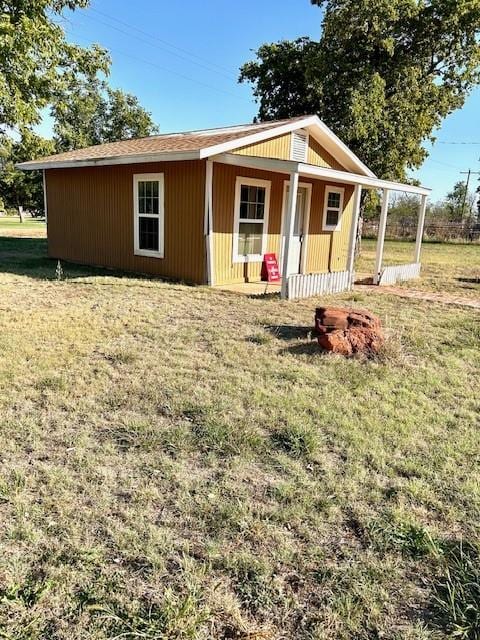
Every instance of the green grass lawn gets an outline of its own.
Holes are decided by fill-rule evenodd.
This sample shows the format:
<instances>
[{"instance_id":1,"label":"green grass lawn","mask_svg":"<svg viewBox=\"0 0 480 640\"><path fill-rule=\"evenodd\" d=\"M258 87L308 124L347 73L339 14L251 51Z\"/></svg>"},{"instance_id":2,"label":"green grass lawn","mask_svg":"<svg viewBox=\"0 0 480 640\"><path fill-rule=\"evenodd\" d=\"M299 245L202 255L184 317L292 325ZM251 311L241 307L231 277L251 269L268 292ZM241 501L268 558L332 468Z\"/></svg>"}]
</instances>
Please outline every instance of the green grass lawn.
<instances>
[{"instance_id":1,"label":"green grass lawn","mask_svg":"<svg viewBox=\"0 0 480 640\"><path fill-rule=\"evenodd\" d=\"M56 262L46 259L44 238L0 238L0 637L18 640L194 639L409 640L479 638L479 554L480 486L479 463L480 314L468 310L371 293L345 294L320 300L365 307L379 314L388 333L385 351L376 360L349 359L321 354L309 335L317 299L286 303L274 298L251 299L200 287L189 287L65 265L66 280L55 281ZM449 266L444 278L454 278L457 266ZM453 263L447 246L443 263Z\"/></svg>"},{"instance_id":2,"label":"green grass lawn","mask_svg":"<svg viewBox=\"0 0 480 640\"><path fill-rule=\"evenodd\" d=\"M401 286L438 292L452 293L460 296L480 298L480 244L445 243L425 242L422 248L421 260L422 264L422 276L420 280L416 279L404 282ZM413 262L414 250L414 242L386 240L384 254L384 265L401 264ZM364 239L362 243L362 252L356 264L356 269L358 273L373 274L375 260L376 240Z\"/></svg>"},{"instance_id":3,"label":"green grass lawn","mask_svg":"<svg viewBox=\"0 0 480 640\"><path fill-rule=\"evenodd\" d=\"M22 224L17 216L6 216L4 217L0 217L0 236L11 235L22 235L27 233L31 236L33 231L35 235L46 235L46 225L43 219L32 218L27 217Z\"/></svg>"}]
</instances>

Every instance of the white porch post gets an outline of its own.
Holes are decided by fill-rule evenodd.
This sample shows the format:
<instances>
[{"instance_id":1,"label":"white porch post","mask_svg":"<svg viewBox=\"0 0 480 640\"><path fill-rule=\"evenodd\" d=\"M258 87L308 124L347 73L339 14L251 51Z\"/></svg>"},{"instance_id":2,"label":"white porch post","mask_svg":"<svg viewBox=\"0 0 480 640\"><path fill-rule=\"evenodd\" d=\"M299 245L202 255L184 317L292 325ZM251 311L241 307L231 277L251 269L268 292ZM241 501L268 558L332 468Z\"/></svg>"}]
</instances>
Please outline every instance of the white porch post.
<instances>
[{"instance_id":1,"label":"white porch post","mask_svg":"<svg viewBox=\"0 0 480 640\"><path fill-rule=\"evenodd\" d=\"M207 278L208 285L212 286L214 285L213 252L213 161L208 159L207 158L206 165L205 190L204 234L206 246Z\"/></svg>"},{"instance_id":2,"label":"white porch post","mask_svg":"<svg viewBox=\"0 0 480 640\"><path fill-rule=\"evenodd\" d=\"M415 255L414 262L419 264L420 258L422 242L426 209L427 196L423 195L420 202L419 215L417 227L416 241L415 250Z\"/></svg>"},{"instance_id":3,"label":"white porch post","mask_svg":"<svg viewBox=\"0 0 480 640\"><path fill-rule=\"evenodd\" d=\"M287 297L288 289L288 274L289 254L295 219L299 176L298 172L293 172L290 174L289 193L286 214L284 227L282 266L281 298L284 299Z\"/></svg>"},{"instance_id":4,"label":"white porch post","mask_svg":"<svg viewBox=\"0 0 480 640\"><path fill-rule=\"evenodd\" d=\"M381 275L385 235L389 200L389 189L385 188L383 190L381 210L378 233L376 255L375 268L373 278L375 284L379 284Z\"/></svg>"},{"instance_id":5,"label":"white porch post","mask_svg":"<svg viewBox=\"0 0 480 640\"><path fill-rule=\"evenodd\" d=\"M353 284L353 271L356 241L359 217L362 186L358 184L359 185L355 185L353 201L353 205L352 220L350 232L348 253L347 262L347 270L349 274L349 282L350 288Z\"/></svg>"}]
</instances>

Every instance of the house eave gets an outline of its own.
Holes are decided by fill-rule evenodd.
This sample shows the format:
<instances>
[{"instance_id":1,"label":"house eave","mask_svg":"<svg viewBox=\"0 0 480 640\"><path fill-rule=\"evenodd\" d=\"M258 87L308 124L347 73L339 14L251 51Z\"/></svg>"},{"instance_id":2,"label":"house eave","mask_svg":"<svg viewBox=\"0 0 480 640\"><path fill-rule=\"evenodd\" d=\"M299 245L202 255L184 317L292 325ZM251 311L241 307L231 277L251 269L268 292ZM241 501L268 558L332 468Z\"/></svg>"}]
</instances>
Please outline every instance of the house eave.
<instances>
[{"instance_id":1,"label":"house eave","mask_svg":"<svg viewBox=\"0 0 480 640\"><path fill-rule=\"evenodd\" d=\"M200 158L200 153L198 149L197 151L156 153L132 155L124 155L111 157L80 160L60 161L56 160L46 161L35 161L19 163L14 166L19 169L27 171L63 168L73 168L103 166L133 164L169 161L196 160Z\"/></svg>"}]
</instances>

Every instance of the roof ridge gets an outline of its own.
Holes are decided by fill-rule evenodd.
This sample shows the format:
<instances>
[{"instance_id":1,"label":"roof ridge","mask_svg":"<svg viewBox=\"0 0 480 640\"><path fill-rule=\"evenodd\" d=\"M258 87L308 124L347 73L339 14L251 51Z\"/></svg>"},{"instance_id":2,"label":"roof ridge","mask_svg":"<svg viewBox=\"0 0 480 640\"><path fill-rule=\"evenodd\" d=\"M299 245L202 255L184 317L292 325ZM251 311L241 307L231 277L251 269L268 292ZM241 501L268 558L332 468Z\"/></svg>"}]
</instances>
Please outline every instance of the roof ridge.
<instances>
[{"instance_id":1,"label":"roof ridge","mask_svg":"<svg viewBox=\"0 0 480 640\"><path fill-rule=\"evenodd\" d=\"M203 129L185 130L183 131L169 132L130 138L123 138L116 140L99 143L85 148L89 148L106 144L112 144L120 142L126 142L139 140L154 139L178 136L196 135L198 134L219 133L223 131L232 131L253 128L266 128L310 117L309 115L308 115L276 120L270 120L254 123L247 123L223 126Z\"/></svg>"}]
</instances>

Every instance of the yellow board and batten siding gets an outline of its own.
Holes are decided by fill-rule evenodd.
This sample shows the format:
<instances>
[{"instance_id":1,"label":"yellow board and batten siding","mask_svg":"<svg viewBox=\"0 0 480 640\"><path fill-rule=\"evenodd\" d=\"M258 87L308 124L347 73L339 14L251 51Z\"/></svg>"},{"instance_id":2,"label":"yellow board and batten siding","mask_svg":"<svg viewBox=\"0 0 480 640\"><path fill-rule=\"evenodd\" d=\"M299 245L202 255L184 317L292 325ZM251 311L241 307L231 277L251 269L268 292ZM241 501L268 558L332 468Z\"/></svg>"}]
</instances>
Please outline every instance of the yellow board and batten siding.
<instances>
[{"instance_id":1,"label":"yellow board and batten siding","mask_svg":"<svg viewBox=\"0 0 480 640\"><path fill-rule=\"evenodd\" d=\"M291 143L291 134L289 133L284 135L234 150L232 153L238 155L243 155L284 160L290 159Z\"/></svg>"},{"instance_id":2,"label":"yellow board and batten siding","mask_svg":"<svg viewBox=\"0 0 480 640\"><path fill-rule=\"evenodd\" d=\"M341 271L346 270L350 227L353 217L353 186L317 180L304 180L312 183L312 192L310 218L308 233L307 254L305 272L310 273L322 273L332 271ZM324 208L325 188L328 186L344 188L343 212L341 219L341 228L337 231L326 231L322 230Z\"/></svg>"},{"instance_id":3,"label":"yellow board and batten siding","mask_svg":"<svg viewBox=\"0 0 480 640\"><path fill-rule=\"evenodd\" d=\"M234 154L285 160L291 160L291 148L292 134L288 133L271 139L237 149L231 152ZM319 142L311 136L308 136L307 163L317 166L342 170L346 169L338 162L333 157Z\"/></svg>"},{"instance_id":4,"label":"yellow board and batten siding","mask_svg":"<svg viewBox=\"0 0 480 640\"><path fill-rule=\"evenodd\" d=\"M223 164L214 163L213 187L214 277L216 284L238 283L261 280L262 262L239 263L233 261L234 206L235 198L236 177L257 178L270 181L271 185L268 225L267 252L276 253L280 258L282 220L285 174L281 174ZM344 187L344 206L340 231L322 231L323 212L326 182L319 180L301 178L301 182L312 183L312 193L307 248L306 273L319 273L331 271L342 271L346 268L349 234L353 208L353 187L331 183L327 185Z\"/></svg>"},{"instance_id":5,"label":"yellow board and batten siding","mask_svg":"<svg viewBox=\"0 0 480 640\"><path fill-rule=\"evenodd\" d=\"M213 184L214 276L216 284L237 283L261 279L262 262L240 263L233 263L233 246L235 183L237 176L250 177L271 181L270 206L268 226L267 252L276 253L280 258L284 183L288 175L215 163ZM331 271L343 271L346 267L350 225L352 220L353 204L353 187L335 183L301 177L299 181L312 184L312 193L305 267L306 273L319 273ZM344 187L344 207L340 231L335 232L322 230L325 189L326 185ZM290 160L291 134L286 134L273 139L232 151L236 154ZM315 139L310 136L306 162L319 166L345 170Z\"/></svg>"},{"instance_id":6,"label":"yellow board and batten siding","mask_svg":"<svg viewBox=\"0 0 480 640\"><path fill-rule=\"evenodd\" d=\"M230 165L214 163L213 184L214 278L215 284L239 283L247 281L260 281L262 262L245 263L233 262L233 245L235 188L237 176L262 179L271 181L270 202L270 208L268 222L268 229L267 252L279 253L280 243L282 202L283 194L283 182L285 175Z\"/></svg>"}]
</instances>

